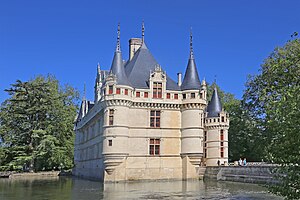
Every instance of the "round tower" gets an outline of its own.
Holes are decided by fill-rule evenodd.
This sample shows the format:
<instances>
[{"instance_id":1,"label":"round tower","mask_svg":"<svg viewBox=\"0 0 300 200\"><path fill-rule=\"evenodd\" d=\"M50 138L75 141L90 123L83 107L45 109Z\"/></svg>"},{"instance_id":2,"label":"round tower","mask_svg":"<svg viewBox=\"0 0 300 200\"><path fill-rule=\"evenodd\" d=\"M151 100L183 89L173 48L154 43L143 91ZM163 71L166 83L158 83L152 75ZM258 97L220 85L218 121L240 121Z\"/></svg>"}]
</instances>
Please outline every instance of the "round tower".
<instances>
[{"instance_id":1,"label":"round tower","mask_svg":"<svg viewBox=\"0 0 300 200\"><path fill-rule=\"evenodd\" d=\"M207 110L205 122L204 141L205 141L204 146L204 153L206 166L228 165L228 137L229 121L229 117L227 113L223 110L218 94L216 87L214 90L211 100L208 105Z\"/></svg>"}]
</instances>

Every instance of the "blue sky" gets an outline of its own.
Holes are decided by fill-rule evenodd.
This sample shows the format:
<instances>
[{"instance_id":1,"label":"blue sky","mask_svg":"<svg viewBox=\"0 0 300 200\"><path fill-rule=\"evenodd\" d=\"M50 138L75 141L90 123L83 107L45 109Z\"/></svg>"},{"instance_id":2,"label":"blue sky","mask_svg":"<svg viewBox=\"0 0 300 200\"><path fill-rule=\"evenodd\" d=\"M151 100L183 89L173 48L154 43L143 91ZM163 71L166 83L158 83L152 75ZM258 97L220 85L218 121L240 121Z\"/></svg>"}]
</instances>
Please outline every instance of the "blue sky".
<instances>
[{"instance_id":1,"label":"blue sky","mask_svg":"<svg viewBox=\"0 0 300 200\"><path fill-rule=\"evenodd\" d=\"M189 52L189 35L190 27L193 27L194 51L198 71L201 79L205 78L211 83L216 75L218 83L224 91L233 93L237 98L241 98L248 74L257 74L260 66L265 58L269 55L276 46L282 46L294 31L300 31L300 0L226 0L213 0L209 1L195 0L155 0L101 1L97 0L81 1L74 0L70 1L53 0L49 1L31 1L1 0L0 5L0 103L9 97L3 90L7 88L18 79L25 81L37 75L53 74L63 84L69 84L82 91L85 82L87 89L87 97L93 100L93 90L97 63L99 62L102 69L109 69L111 64L116 43L117 22L121 22L121 47L124 59L128 60L128 40L132 37L141 37L141 21L145 20L145 40L148 47L156 59L172 78L176 80L176 73L180 71L184 73L187 64Z\"/></svg>"}]
</instances>

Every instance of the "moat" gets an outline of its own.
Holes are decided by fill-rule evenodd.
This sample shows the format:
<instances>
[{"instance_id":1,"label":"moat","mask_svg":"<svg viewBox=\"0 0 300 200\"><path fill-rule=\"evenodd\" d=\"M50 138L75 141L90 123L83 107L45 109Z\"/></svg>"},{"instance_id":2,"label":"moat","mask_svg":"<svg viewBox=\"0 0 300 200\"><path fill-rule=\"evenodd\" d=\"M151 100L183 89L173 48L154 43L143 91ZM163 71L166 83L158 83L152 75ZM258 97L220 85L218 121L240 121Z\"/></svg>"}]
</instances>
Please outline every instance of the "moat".
<instances>
[{"instance_id":1,"label":"moat","mask_svg":"<svg viewBox=\"0 0 300 200\"><path fill-rule=\"evenodd\" d=\"M104 184L99 182L67 177L49 177L42 177L38 178L6 179L0 179L0 199L3 200L59 200L90 200L105 199L109 200L120 199L163 199L167 200L180 199L236 199L240 200L243 199L271 199L276 200L281 198L268 193L264 187L258 185L241 183L227 182L203 181L171 181L141 182L118 183Z\"/></svg>"}]
</instances>

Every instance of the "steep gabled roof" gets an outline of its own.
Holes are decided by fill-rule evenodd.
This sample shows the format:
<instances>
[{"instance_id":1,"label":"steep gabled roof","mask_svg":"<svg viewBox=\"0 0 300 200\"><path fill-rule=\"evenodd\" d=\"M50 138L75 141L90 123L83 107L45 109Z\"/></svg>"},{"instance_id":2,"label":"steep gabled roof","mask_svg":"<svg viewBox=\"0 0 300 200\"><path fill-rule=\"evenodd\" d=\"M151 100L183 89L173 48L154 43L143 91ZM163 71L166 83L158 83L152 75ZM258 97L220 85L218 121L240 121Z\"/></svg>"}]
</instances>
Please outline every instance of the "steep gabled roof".
<instances>
[{"instance_id":1,"label":"steep gabled roof","mask_svg":"<svg viewBox=\"0 0 300 200\"><path fill-rule=\"evenodd\" d=\"M209 103L207 107L207 111L208 113L207 117L218 117L220 112L222 111L222 107L221 102L218 95L217 89L215 86L214 90L211 100Z\"/></svg>"},{"instance_id":2,"label":"steep gabled roof","mask_svg":"<svg viewBox=\"0 0 300 200\"><path fill-rule=\"evenodd\" d=\"M139 49L135 54L131 61L128 62L125 67L125 71L127 76L133 87L138 88L149 88L149 83L150 72L152 72L155 70L155 66L159 64L157 62L147 47L144 41L142 45ZM180 90L179 86L171 78L167 76L167 90Z\"/></svg>"}]
</instances>

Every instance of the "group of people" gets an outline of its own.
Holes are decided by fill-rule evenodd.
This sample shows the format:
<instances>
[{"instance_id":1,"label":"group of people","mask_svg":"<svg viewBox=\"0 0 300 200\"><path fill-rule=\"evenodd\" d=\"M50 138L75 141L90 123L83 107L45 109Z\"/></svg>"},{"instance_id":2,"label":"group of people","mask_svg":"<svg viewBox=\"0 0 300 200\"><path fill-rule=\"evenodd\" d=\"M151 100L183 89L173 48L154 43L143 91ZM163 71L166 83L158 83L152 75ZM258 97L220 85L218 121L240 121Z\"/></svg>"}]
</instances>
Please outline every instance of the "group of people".
<instances>
[{"instance_id":1,"label":"group of people","mask_svg":"<svg viewBox=\"0 0 300 200\"><path fill-rule=\"evenodd\" d=\"M241 157L238 162L238 165L241 166L246 166L247 164L246 158L243 159L243 161Z\"/></svg>"}]
</instances>

